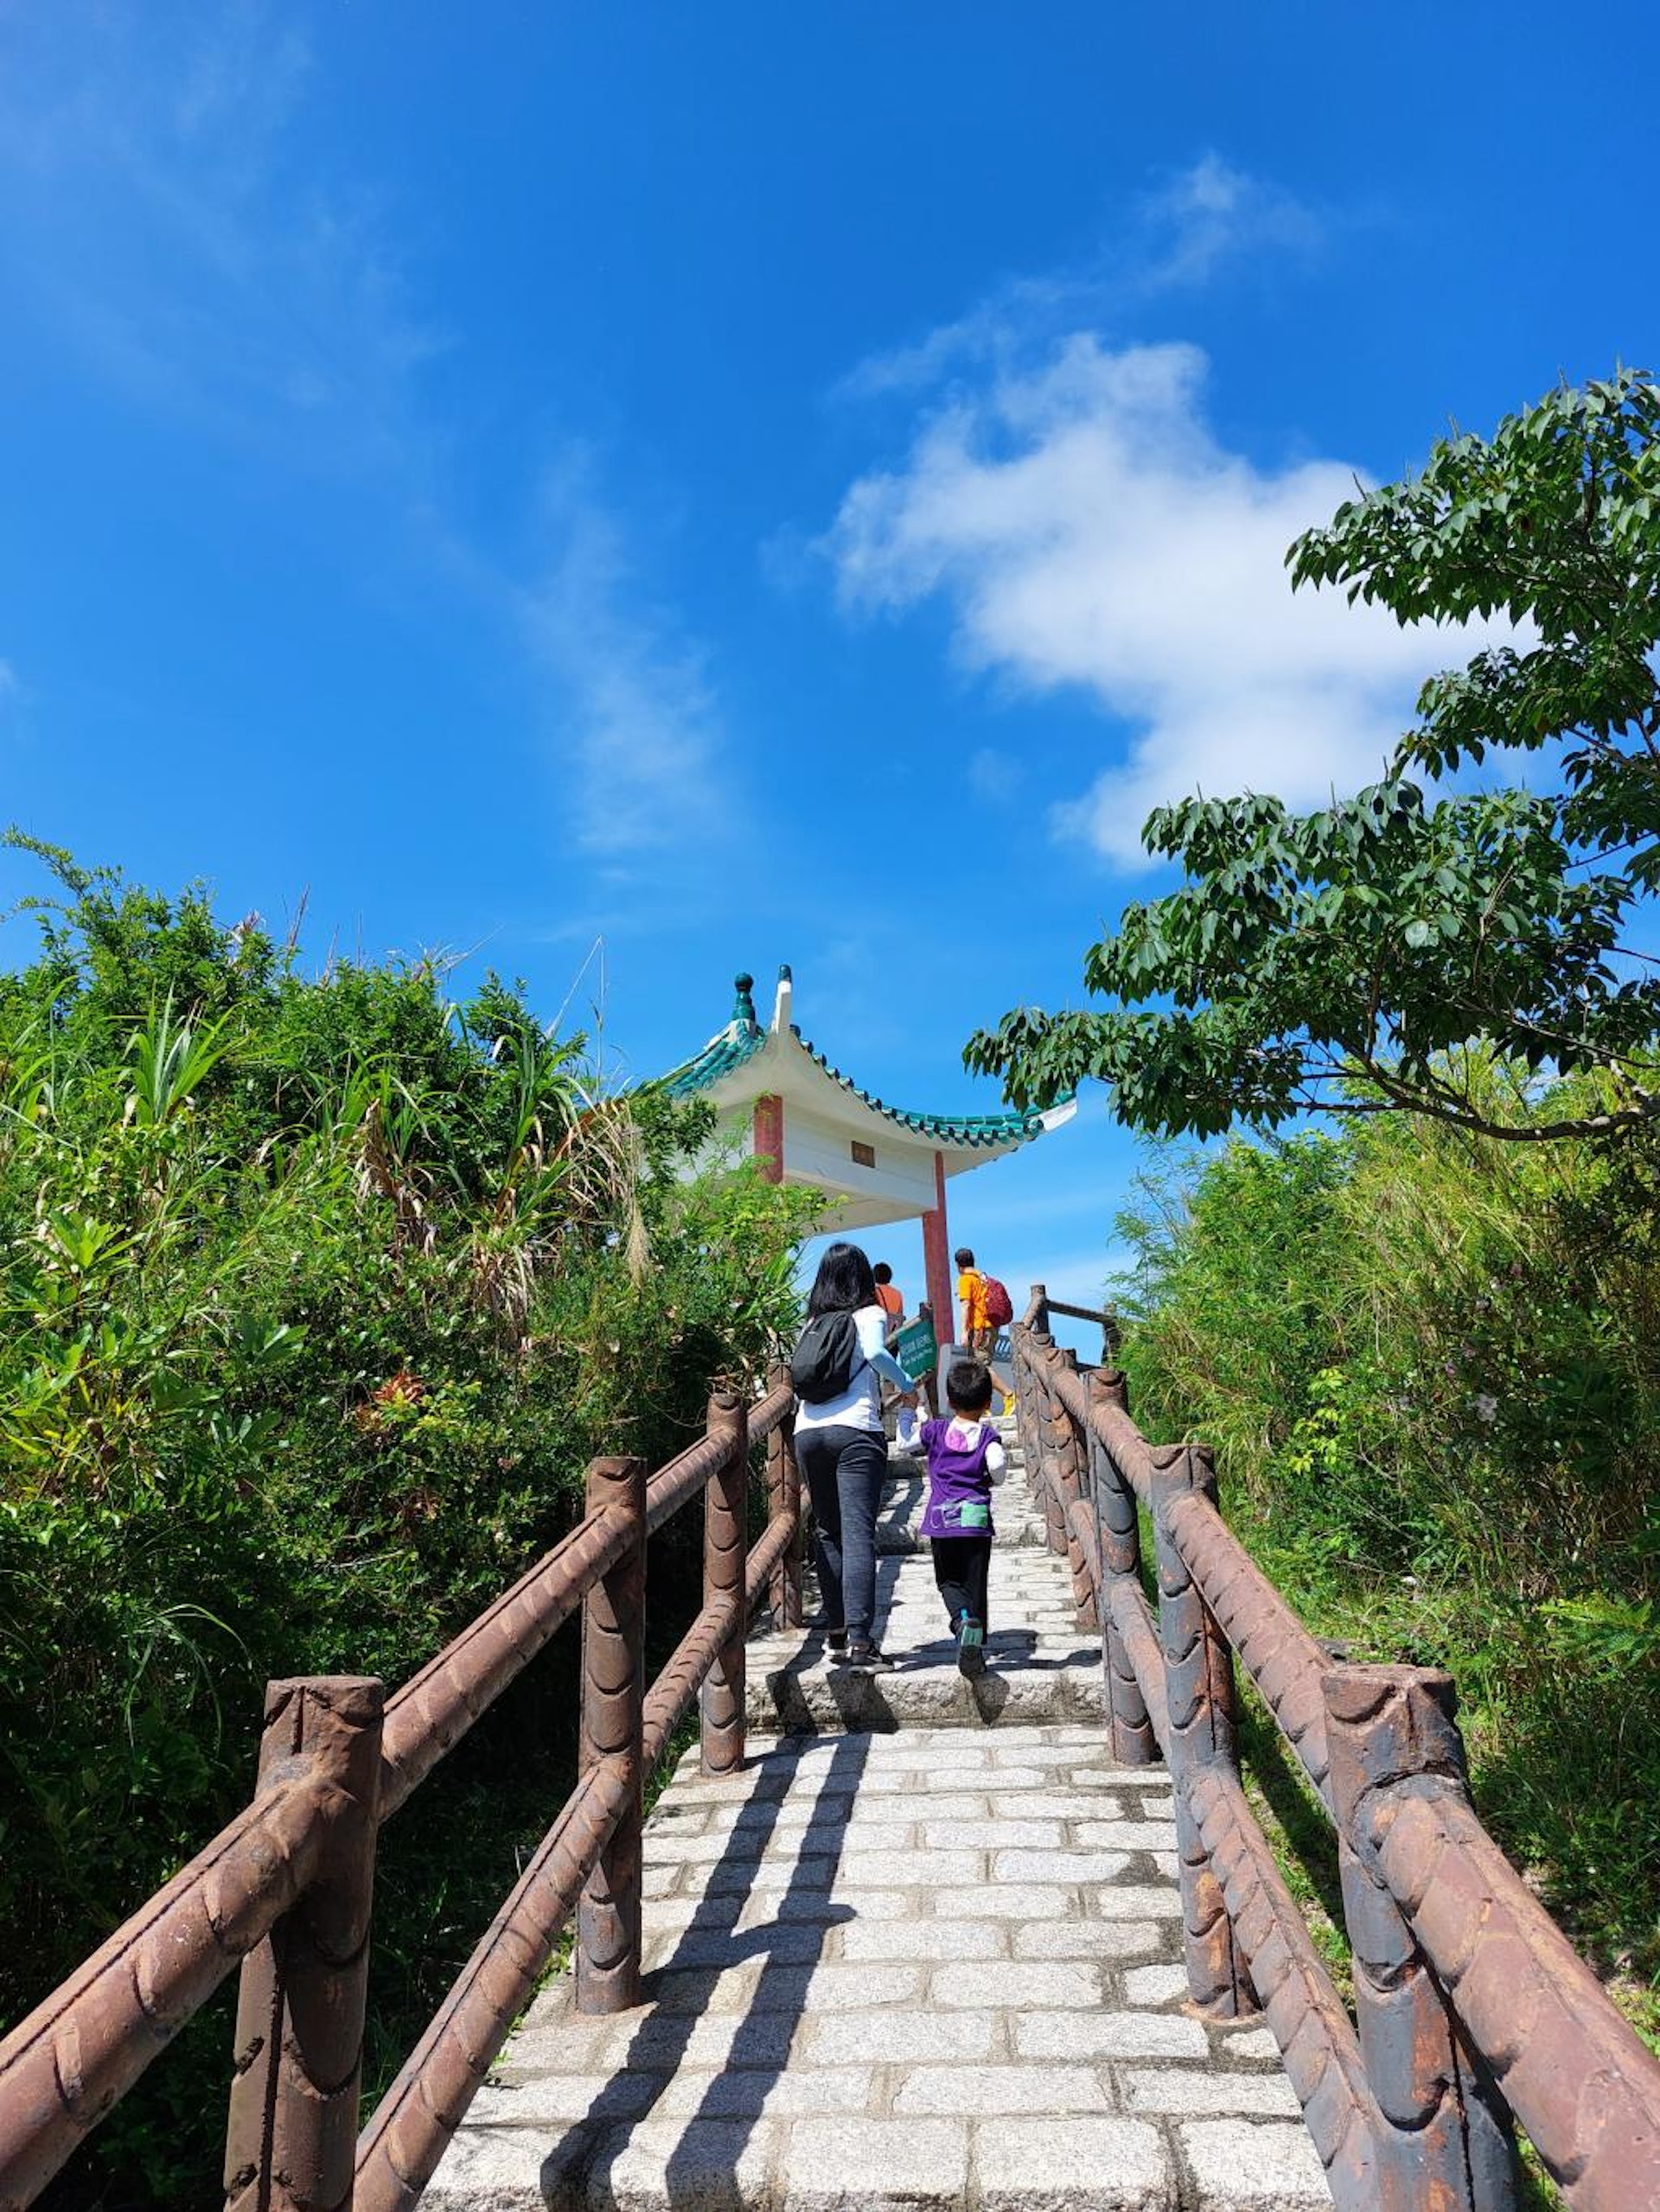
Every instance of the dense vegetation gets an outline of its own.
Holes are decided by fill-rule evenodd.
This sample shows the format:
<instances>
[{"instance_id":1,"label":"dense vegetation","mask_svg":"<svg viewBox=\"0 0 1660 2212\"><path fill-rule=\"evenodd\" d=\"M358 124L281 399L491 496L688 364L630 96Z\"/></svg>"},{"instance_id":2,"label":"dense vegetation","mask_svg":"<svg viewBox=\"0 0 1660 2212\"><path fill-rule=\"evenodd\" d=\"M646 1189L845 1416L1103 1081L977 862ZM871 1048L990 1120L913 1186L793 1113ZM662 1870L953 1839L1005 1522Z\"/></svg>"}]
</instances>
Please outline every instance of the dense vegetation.
<instances>
[{"instance_id":1,"label":"dense vegetation","mask_svg":"<svg viewBox=\"0 0 1660 2212\"><path fill-rule=\"evenodd\" d=\"M1160 1160L1119 1222L1136 1262L1120 1285L1130 1326L1124 1355L1140 1418L1152 1434L1204 1436L1218 1445L1226 1513L1315 1633L1350 1644L1355 1657L1446 1666L1456 1675L1482 1814L1649 2032L1660 2028L1660 1144L1512 1148L1395 1116L1261 1144L1237 1141L1185 1171ZM1471 1073L1487 1110L1503 1112L1509 1087ZM1569 1093L1540 1100L1538 1114L1580 1111L1589 1101Z\"/></svg>"},{"instance_id":2,"label":"dense vegetation","mask_svg":"<svg viewBox=\"0 0 1660 2212\"><path fill-rule=\"evenodd\" d=\"M56 896L33 902L39 947L0 984L0 2020L16 2019L246 1800L266 1678L336 1670L404 1678L569 1524L587 1457L603 1449L667 1457L698 1425L713 1378L752 1374L789 1321L801 1201L744 1174L677 1180L708 1128L707 1111L592 1095L577 1040L550 1040L514 990L490 977L464 1008L445 1004L438 965L335 962L312 978L252 920L227 931L201 890L164 899L38 847ZM371 2076L402 2056L570 1785L571 1640L564 1638L386 1831L378 1890ZM75 2204L210 2203L230 2033L221 2005L119 2109L60 2199ZM693 1582L672 1528L654 1549L654 1625L668 1635Z\"/></svg>"}]
</instances>

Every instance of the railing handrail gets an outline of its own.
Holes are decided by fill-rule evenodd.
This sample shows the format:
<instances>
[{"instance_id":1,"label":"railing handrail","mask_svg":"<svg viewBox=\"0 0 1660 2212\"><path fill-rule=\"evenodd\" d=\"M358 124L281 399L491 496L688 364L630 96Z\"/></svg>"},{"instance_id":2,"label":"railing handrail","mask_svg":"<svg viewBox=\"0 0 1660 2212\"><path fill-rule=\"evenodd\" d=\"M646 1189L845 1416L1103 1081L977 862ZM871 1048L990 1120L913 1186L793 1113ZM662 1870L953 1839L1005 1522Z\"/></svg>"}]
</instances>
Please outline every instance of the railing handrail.
<instances>
[{"instance_id":1,"label":"railing handrail","mask_svg":"<svg viewBox=\"0 0 1660 2212\"><path fill-rule=\"evenodd\" d=\"M743 1553L737 1583L706 1597L701 1610L644 1697L635 1753L591 1762L362 2139L357 2204L413 2203L448 2134L527 1997L580 1890L640 1792L712 1669L741 1646L751 1610L770 1584L799 1620L799 1482L789 1444L795 1396L777 1371L757 1402L716 1397L706 1431L643 1482L637 1519L611 1500L597 1506L385 1702L373 1683L377 1753L369 1834L393 1814L552 1636L664 1523L719 1478L741 1546L750 1444L769 1442L769 1518L757 1544ZM271 1698L324 1685L272 1685L259 1790L218 1837L121 1925L99 1949L0 2041L0 2212L22 2212L183 2024L240 1962L245 1971L284 1916L302 1910L319 1879L337 1804L353 1813L325 1770L271 1755ZM742 1684L725 1725L742 1757ZM233 2175L230 2202L242 2202L261 2177ZM444 2082L428 2083L422 2070L443 2046Z\"/></svg>"},{"instance_id":2,"label":"railing handrail","mask_svg":"<svg viewBox=\"0 0 1660 2212\"><path fill-rule=\"evenodd\" d=\"M1084 1376L1030 1318L1014 1331L1016 1399L1035 1485L1056 1506L1072 1560L1106 1640L1115 1755L1140 1763L1150 1735L1170 1760L1176 1785L1192 1994L1235 1941L1268 1979L1268 2014L1340 2206L1452 2204L1486 2212L1510 2205L1507 2107L1574 2207L1614 2212L1660 2202L1660 2066L1482 1825L1467 1794L1449 1680L1429 1670L1335 1665L1222 1519L1202 1448L1152 1446L1129 1415L1121 1378L1103 1369ZM1357 1961L1358 2043L1241 1788L1231 1745L1231 1680L1194 1675L1199 1633L1242 1661L1336 1827L1345 1853L1344 1908ZM1451 2012L1497 2088L1461 2077L1451 2051L1452 2110L1436 2113L1435 2008ZM1147 1508L1160 1541L1160 1634L1140 1581L1135 1503ZM1214 1692L1228 1711L1203 1756L1178 1740ZM1452 2176L1450 2195L1433 2197L1435 2158ZM1037 1286L1028 1316L1061 1310ZM1207 1882L1225 1916L1207 1918Z\"/></svg>"}]
</instances>

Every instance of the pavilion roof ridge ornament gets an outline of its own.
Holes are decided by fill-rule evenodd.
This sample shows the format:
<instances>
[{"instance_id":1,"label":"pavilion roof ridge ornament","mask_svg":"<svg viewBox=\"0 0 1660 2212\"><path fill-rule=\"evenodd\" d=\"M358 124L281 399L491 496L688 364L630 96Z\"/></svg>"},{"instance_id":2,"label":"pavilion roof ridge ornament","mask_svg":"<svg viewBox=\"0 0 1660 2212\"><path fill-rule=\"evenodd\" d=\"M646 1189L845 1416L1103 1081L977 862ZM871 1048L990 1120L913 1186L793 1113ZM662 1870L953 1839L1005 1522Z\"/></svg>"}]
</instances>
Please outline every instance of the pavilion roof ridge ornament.
<instances>
[{"instance_id":1,"label":"pavilion roof ridge ornament","mask_svg":"<svg viewBox=\"0 0 1660 2212\"><path fill-rule=\"evenodd\" d=\"M789 966L781 965L772 1018L767 1030L758 1026L753 998L753 978L744 972L736 977L734 1011L729 1023L695 1055L661 1079L671 1095L686 1097L711 1089L758 1055L776 1062L780 1055L800 1054L852 1100L913 1135L969 1150L1001 1150L1027 1142L1073 1117L1076 1101L1069 1098L1049 1110L1017 1110L982 1114L940 1114L900 1109L859 1086L804 1036L792 1017L793 978Z\"/></svg>"}]
</instances>

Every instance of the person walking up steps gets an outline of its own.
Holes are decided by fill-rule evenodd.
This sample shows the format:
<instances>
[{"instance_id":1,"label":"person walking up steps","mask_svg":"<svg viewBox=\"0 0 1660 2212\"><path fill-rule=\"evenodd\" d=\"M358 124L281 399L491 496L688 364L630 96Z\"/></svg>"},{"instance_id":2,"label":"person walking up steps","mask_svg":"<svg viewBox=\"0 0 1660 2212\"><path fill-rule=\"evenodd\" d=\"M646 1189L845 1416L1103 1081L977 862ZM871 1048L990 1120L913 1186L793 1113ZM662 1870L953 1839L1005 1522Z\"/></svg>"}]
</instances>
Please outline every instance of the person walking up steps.
<instances>
[{"instance_id":1,"label":"person walking up steps","mask_svg":"<svg viewBox=\"0 0 1660 2212\"><path fill-rule=\"evenodd\" d=\"M876 1559L875 1526L888 1463L880 1404L880 1382L894 1383L903 1406L916 1406L913 1380L884 1347L886 1315L877 1297L871 1264L859 1246L840 1241L827 1249L809 1297L808 1326L789 1365L799 1402L794 1431L795 1457L811 1496L815 1553L831 1661L865 1673L888 1670L891 1665L874 1640Z\"/></svg>"},{"instance_id":2,"label":"person walking up steps","mask_svg":"<svg viewBox=\"0 0 1660 2212\"><path fill-rule=\"evenodd\" d=\"M959 1272L957 1294L962 1306L962 1341L977 1358L991 1369L995 1355L999 1331L1012 1319L1012 1309L1008 1292L1001 1282L979 1270L972 1248L959 1247L953 1257ZM1003 1393L1006 1412L1012 1410L1014 1400L1007 1385L993 1375L995 1386Z\"/></svg>"},{"instance_id":3,"label":"person walking up steps","mask_svg":"<svg viewBox=\"0 0 1660 2212\"><path fill-rule=\"evenodd\" d=\"M1006 1473L1006 1454L989 1418L994 1385L988 1370L976 1360L954 1361L946 1375L946 1395L952 1416L923 1423L921 1434L929 1470L929 1496L918 1532L929 1539L935 1581L951 1621L956 1641L958 1669L967 1677L983 1673L989 1568L993 1544L990 1492Z\"/></svg>"}]
</instances>

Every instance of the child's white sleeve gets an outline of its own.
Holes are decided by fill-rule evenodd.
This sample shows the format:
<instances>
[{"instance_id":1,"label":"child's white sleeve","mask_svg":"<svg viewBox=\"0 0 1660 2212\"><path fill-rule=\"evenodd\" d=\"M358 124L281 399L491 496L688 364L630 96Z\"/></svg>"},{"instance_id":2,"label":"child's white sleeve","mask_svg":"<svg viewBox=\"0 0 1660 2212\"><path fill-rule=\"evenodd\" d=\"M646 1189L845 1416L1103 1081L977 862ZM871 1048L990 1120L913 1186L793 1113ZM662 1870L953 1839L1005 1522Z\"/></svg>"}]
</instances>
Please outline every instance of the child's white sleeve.
<instances>
[{"instance_id":1,"label":"child's white sleeve","mask_svg":"<svg viewBox=\"0 0 1660 2212\"><path fill-rule=\"evenodd\" d=\"M994 1486L1002 1482L1006 1470L1006 1456L1003 1444L994 1439L988 1446L985 1463L988 1481Z\"/></svg>"}]
</instances>

